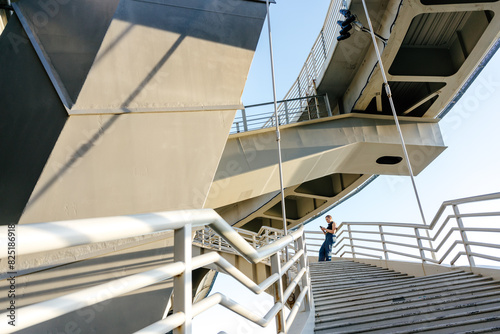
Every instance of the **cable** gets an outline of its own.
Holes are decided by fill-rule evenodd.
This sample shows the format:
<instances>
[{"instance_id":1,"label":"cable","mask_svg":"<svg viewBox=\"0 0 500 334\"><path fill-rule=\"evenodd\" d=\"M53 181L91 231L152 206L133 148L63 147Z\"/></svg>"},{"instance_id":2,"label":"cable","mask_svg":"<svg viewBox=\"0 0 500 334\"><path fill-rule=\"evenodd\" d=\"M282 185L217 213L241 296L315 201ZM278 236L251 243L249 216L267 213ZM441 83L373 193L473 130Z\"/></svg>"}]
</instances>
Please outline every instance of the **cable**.
<instances>
[{"instance_id":1,"label":"cable","mask_svg":"<svg viewBox=\"0 0 500 334\"><path fill-rule=\"evenodd\" d=\"M281 148L281 142L277 106L276 89L274 67L273 52L272 41L271 26L271 22L269 10L269 0L266 0L269 40L270 55L271 71L273 91L274 109L275 120L276 130L276 136L278 155L278 161L280 182L281 200L282 205L283 227L284 235L288 235L287 228L286 213L284 192L283 177L282 163ZM289 259L288 248L286 245L285 250L286 261L288 262Z\"/></svg>"},{"instance_id":2,"label":"cable","mask_svg":"<svg viewBox=\"0 0 500 334\"><path fill-rule=\"evenodd\" d=\"M397 129L398 130L401 142L407 165L410 175L416 198L422 219L424 225L427 225L418 193L415 181L414 176L405 143L400 126L392 97L392 95L380 54L376 40L376 35L375 37L374 31L368 11L365 1L366 0L362 0L363 5L367 19L371 32L372 40L375 50L383 79L386 91L394 118Z\"/></svg>"}]
</instances>

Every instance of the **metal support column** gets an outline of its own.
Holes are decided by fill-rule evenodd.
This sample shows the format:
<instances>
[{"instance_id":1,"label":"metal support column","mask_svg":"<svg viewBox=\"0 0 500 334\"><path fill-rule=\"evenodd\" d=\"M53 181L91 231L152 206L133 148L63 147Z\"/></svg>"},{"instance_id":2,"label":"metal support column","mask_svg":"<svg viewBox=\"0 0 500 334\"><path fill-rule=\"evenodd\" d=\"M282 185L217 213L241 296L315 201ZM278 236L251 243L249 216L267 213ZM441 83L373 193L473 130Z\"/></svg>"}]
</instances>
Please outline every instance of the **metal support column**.
<instances>
[{"instance_id":1,"label":"metal support column","mask_svg":"<svg viewBox=\"0 0 500 334\"><path fill-rule=\"evenodd\" d=\"M304 235L303 235L295 241L296 245L296 251L303 250L304 252L302 256L300 258L298 262L297 268L297 272L301 272L302 268L307 268L307 255L306 248L304 240ZM301 280L302 288L303 289L310 286L309 282L308 271L306 271L306 273L302 276ZM307 313L310 309L310 302L311 304L310 295L310 289L308 288L307 296L304 300L304 307Z\"/></svg>"},{"instance_id":2,"label":"metal support column","mask_svg":"<svg viewBox=\"0 0 500 334\"><path fill-rule=\"evenodd\" d=\"M174 298L173 309L174 313L183 312L185 316L185 321L183 325L173 331L174 334L192 334L192 278L192 267L191 263L192 259L191 224L186 224L185 226L174 231L174 262L182 261L185 265L184 271L181 275L174 277Z\"/></svg>"},{"instance_id":3,"label":"metal support column","mask_svg":"<svg viewBox=\"0 0 500 334\"><path fill-rule=\"evenodd\" d=\"M283 292L284 291L283 286L283 280L281 276L281 266L280 255L279 257L280 251L271 256L270 261L271 259L271 274L277 273L280 278L274 284L274 299L275 303L281 303L281 307L280 311L276 314L276 329L278 333L284 332L286 327L284 310L285 304Z\"/></svg>"}]
</instances>

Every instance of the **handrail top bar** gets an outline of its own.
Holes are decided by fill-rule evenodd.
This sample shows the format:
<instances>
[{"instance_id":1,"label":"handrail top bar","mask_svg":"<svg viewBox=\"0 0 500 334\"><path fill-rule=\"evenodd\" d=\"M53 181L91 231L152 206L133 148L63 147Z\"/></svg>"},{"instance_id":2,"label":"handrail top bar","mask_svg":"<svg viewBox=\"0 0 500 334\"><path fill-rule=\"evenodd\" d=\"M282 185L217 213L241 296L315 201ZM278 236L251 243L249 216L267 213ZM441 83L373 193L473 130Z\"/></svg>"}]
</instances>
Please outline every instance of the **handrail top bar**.
<instances>
[{"instance_id":1,"label":"handrail top bar","mask_svg":"<svg viewBox=\"0 0 500 334\"><path fill-rule=\"evenodd\" d=\"M413 223L402 223L380 222L343 222L339 225L339 229L343 224L352 225L371 225L376 226L381 225L385 226L402 227L408 227L428 229L433 228L441 216L444 211L446 207L453 205L465 204L480 201L500 199L500 192L483 195L475 196L463 198L452 200L444 201L440 207L436 215L433 219L430 225L426 225ZM456 215L450 215L453 217Z\"/></svg>"},{"instance_id":2,"label":"handrail top bar","mask_svg":"<svg viewBox=\"0 0 500 334\"><path fill-rule=\"evenodd\" d=\"M19 238L16 255L22 255L59 249L98 242L103 242L159 232L178 229L190 224L193 228L208 225L227 240L230 245L249 261L255 263L259 262L282 248L287 244L299 238L303 230L302 227L272 243L256 250L223 219L212 209L195 209L191 210L184 210L130 215L94 218L16 225L16 233ZM0 244L8 244L8 225L0 226Z\"/></svg>"},{"instance_id":3,"label":"handrail top bar","mask_svg":"<svg viewBox=\"0 0 500 334\"><path fill-rule=\"evenodd\" d=\"M462 198L443 202L442 206L446 206L453 205L464 204L479 201L484 201L489 200L500 199L500 192L495 192L497 193L493 193L475 196Z\"/></svg>"},{"instance_id":4,"label":"handrail top bar","mask_svg":"<svg viewBox=\"0 0 500 334\"><path fill-rule=\"evenodd\" d=\"M386 222L343 222L339 225L338 229L340 230L340 229L344 224L353 226L354 225L376 226L380 226L380 225L384 226L397 227L418 228L429 229L430 227L431 226L417 223L406 223Z\"/></svg>"},{"instance_id":5,"label":"handrail top bar","mask_svg":"<svg viewBox=\"0 0 500 334\"><path fill-rule=\"evenodd\" d=\"M295 98L287 99L276 101L276 103L280 103L292 101L307 99L319 97L322 97L326 95L326 92L325 94L315 95L301 97ZM262 103L244 106L245 109L248 108L274 104L274 102L264 102L266 103Z\"/></svg>"}]
</instances>

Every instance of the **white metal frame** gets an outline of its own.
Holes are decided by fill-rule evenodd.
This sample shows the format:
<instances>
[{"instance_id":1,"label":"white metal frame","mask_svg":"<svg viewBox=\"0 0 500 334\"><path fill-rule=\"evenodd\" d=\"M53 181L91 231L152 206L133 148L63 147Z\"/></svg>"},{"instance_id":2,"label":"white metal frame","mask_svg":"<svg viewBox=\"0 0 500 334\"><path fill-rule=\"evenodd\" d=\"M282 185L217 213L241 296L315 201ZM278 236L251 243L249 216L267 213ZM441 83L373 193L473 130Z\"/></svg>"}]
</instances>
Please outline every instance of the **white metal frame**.
<instances>
[{"instance_id":1,"label":"white metal frame","mask_svg":"<svg viewBox=\"0 0 500 334\"><path fill-rule=\"evenodd\" d=\"M264 327L276 318L278 332L287 332L301 306L305 313L310 311L310 288L307 262L304 245L303 227L270 243L255 249L213 210L203 209L124 216L21 225L16 225L16 233L18 237L17 255L28 254L86 244L142 235L161 231L174 230L174 262L152 270L125 277L50 300L27 306L18 309L20 322L14 328L5 322L0 322L0 333L9 333L23 329L96 303L122 295L170 278L174 279L174 314L139 331L139 333L164 333L173 329L175 333L191 333L191 321L193 317L213 306L219 304ZM222 294L215 294L192 305L191 272L212 263L236 279L253 292L259 294L274 284L274 288L277 292L274 305L264 317L259 317ZM272 275L259 284L255 283L216 252L211 252L192 258L192 228L205 226L209 226L243 257L254 264L270 257ZM301 291L287 318L284 317L285 302L298 285ZM291 243L295 244L294 256L288 261L282 264L280 254ZM283 278L285 274L291 275L290 269L295 266L297 274L283 292ZM0 226L0 245L8 242L8 226ZM6 318L7 313L1 313L0 317Z\"/></svg>"}]
</instances>

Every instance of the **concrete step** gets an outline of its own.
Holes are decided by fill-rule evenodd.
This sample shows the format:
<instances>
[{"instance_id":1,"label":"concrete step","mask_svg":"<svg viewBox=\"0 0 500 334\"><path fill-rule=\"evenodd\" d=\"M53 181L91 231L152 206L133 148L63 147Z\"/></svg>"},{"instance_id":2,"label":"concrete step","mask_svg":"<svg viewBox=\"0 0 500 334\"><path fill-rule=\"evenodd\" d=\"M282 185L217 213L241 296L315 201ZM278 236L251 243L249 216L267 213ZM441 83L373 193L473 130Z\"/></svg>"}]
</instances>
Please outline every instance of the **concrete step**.
<instances>
[{"instance_id":1,"label":"concrete step","mask_svg":"<svg viewBox=\"0 0 500 334\"><path fill-rule=\"evenodd\" d=\"M395 319L387 319L383 318L376 322L356 324L339 328L329 327L325 324L323 328L315 328L315 333L385 333L403 333L424 331L429 331L434 332L439 329L450 329L456 327L448 333L452 333L458 329L461 330L461 326L468 324L469 325L480 324L486 321L500 321L500 303L478 306L466 307L467 308L435 312L425 309L419 314L413 314Z\"/></svg>"},{"instance_id":2,"label":"concrete step","mask_svg":"<svg viewBox=\"0 0 500 334\"><path fill-rule=\"evenodd\" d=\"M427 314L431 314L435 315L439 313L443 314L456 311L482 307L489 308L492 306L500 306L500 290L493 294L489 294L479 298L471 295L467 298L456 300L439 300L432 303L423 302L405 305L405 308L392 307L378 308L365 315L360 315L358 311L356 316L350 313L348 317L343 318L339 317L325 317L317 318L316 325L316 329L322 329L329 328L333 329L358 325L368 325L374 323L391 322L403 318L414 317Z\"/></svg>"},{"instance_id":3,"label":"concrete step","mask_svg":"<svg viewBox=\"0 0 500 334\"><path fill-rule=\"evenodd\" d=\"M319 287L323 283L331 282L333 281L340 285L346 283L348 284L357 283L367 284L376 279L379 280L386 280L392 278L408 278L409 276L405 274L391 273L372 273L374 274L368 273L369 274L363 273L357 273L350 275L332 275L328 277L330 278L326 278L319 280L311 280L312 283L317 283Z\"/></svg>"},{"instance_id":4,"label":"concrete step","mask_svg":"<svg viewBox=\"0 0 500 334\"><path fill-rule=\"evenodd\" d=\"M347 287L331 286L330 287L326 286L316 287L313 291L318 294L318 300L332 298L343 298L346 296L354 296L374 293L376 292L393 291L399 289L407 289L408 287L429 286L440 283L440 279L450 282L453 281L458 281L474 277L479 277L469 273L464 273L463 275L459 275L440 277L435 277L427 279L426 277L417 277L413 278L388 280L384 282L374 282L373 284L357 285L352 285Z\"/></svg>"},{"instance_id":5,"label":"concrete step","mask_svg":"<svg viewBox=\"0 0 500 334\"><path fill-rule=\"evenodd\" d=\"M328 305L331 301L335 300L336 305L346 307L350 304L355 303L362 299L364 304L373 303L377 303L382 301L391 300L396 303L399 300L404 300L411 297L435 293L443 293L452 292L458 290L467 290L467 288L473 288L487 283L500 286L500 282L494 282L491 278L479 277L453 281L444 284L435 283L428 286L402 287L397 289L381 291L381 292L376 291L365 295L349 295L342 297L331 298L325 293L315 298L315 306L318 311L324 305Z\"/></svg>"},{"instance_id":6,"label":"concrete step","mask_svg":"<svg viewBox=\"0 0 500 334\"><path fill-rule=\"evenodd\" d=\"M475 295L475 294L492 293L497 293L499 289L498 285L488 285L484 286L478 287L471 291L464 290L453 292L449 292L445 294L439 293L416 296L412 298L408 298L403 301L396 302L390 301L392 300L381 301L377 303L363 304L354 304L348 307L336 308L335 314L339 317L341 317L352 314L366 314L375 313L382 308L389 308L390 310L396 308L411 308L412 303L418 302L431 303L435 303L452 298L465 299ZM317 317L321 318L330 315L331 308L316 309L315 312Z\"/></svg>"},{"instance_id":7,"label":"concrete step","mask_svg":"<svg viewBox=\"0 0 500 334\"><path fill-rule=\"evenodd\" d=\"M328 261L326 262L320 262L310 263L310 271L337 270L346 270L355 268L358 269L368 268L372 268L385 269L374 265L365 264L348 261L343 262L341 261Z\"/></svg>"},{"instance_id":8,"label":"concrete step","mask_svg":"<svg viewBox=\"0 0 500 334\"><path fill-rule=\"evenodd\" d=\"M389 289L396 288L402 286L406 286L409 284L431 284L434 282L439 282L439 280L469 276L474 276L474 274L467 272L459 271L452 274L446 273L423 277L416 277L408 276L408 279L403 280L399 279L389 280L385 283L391 286ZM329 296L335 297L337 295L344 295L348 292L350 296L354 293L361 293L372 292L375 287L379 292L381 288L382 290L380 283L373 283L369 284L365 284L363 287L357 286L348 286L341 288L336 285L335 287L335 291L327 292ZM314 288L318 291L325 290L329 290L325 286L323 289L322 287L318 288Z\"/></svg>"},{"instance_id":9,"label":"concrete step","mask_svg":"<svg viewBox=\"0 0 500 334\"><path fill-rule=\"evenodd\" d=\"M413 277L404 275L388 276L371 277L369 276L360 276L354 275L350 278L344 278L340 280L336 279L333 275L330 280L330 283L333 284L340 289L348 288L356 286L357 287L365 286L369 284L378 283L380 284L392 280L404 280ZM314 288L317 292L325 289L328 290L328 286L323 286L323 284L315 284Z\"/></svg>"},{"instance_id":10,"label":"concrete step","mask_svg":"<svg viewBox=\"0 0 500 334\"><path fill-rule=\"evenodd\" d=\"M457 285L469 282L473 283L485 281L491 281L491 278L487 278L475 275L468 276L461 276L444 278L441 281L437 280L427 281L429 280L407 280L404 282L388 282L375 288L372 288L368 290L364 289L360 291L355 291L351 290L348 294L342 294L335 291L335 287L330 287L330 291L313 290L313 295L318 293L317 301L321 304L321 300L327 300L334 298L338 301L348 298L354 298L357 296L363 296L363 298L367 298L390 294L403 293L419 289L429 289L443 286L444 285Z\"/></svg>"},{"instance_id":11,"label":"concrete step","mask_svg":"<svg viewBox=\"0 0 500 334\"><path fill-rule=\"evenodd\" d=\"M407 275L392 271L367 270L363 271L355 270L347 272L325 272L321 274L317 274L311 273L313 280L318 282L330 279L334 277L338 279L347 278L355 276L381 275L383 276L392 275Z\"/></svg>"},{"instance_id":12,"label":"concrete step","mask_svg":"<svg viewBox=\"0 0 500 334\"><path fill-rule=\"evenodd\" d=\"M350 312L340 314L337 312L332 316L328 309L324 312L318 313L318 318L316 319L316 323L335 321L337 322L352 321L361 322L366 320L370 321L374 318L379 319L385 313L396 314L396 313L412 311L412 310L424 307L434 307L439 306L448 307L448 305L454 305L457 307L461 305L469 305L480 302L487 302L493 299L500 300L500 289L491 289L478 292L442 297L428 298L419 299L406 303L392 304L370 308L360 309Z\"/></svg>"}]
</instances>

